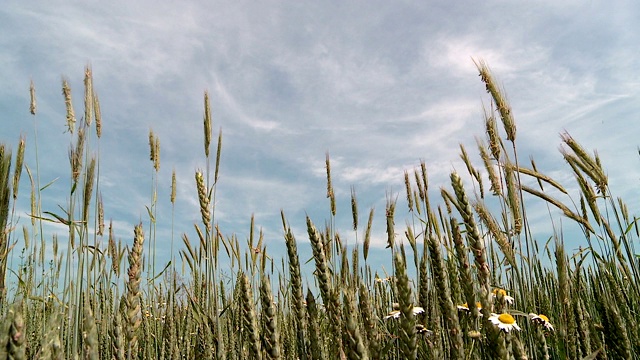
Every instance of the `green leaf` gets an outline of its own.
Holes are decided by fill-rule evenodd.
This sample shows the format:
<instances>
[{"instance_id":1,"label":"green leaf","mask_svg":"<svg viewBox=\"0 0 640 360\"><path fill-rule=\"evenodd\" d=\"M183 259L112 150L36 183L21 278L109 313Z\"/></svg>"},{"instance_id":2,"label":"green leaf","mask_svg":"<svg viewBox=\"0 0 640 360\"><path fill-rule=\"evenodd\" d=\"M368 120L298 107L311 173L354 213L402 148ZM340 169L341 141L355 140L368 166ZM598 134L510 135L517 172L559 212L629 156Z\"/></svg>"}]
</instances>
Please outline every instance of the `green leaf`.
<instances>
[{"instance_id":1,"label":"green leaf","mask_svg":"<svg viewBox=\"0 0 640 360\"><path fill-rule=\"evenodd\" d=\"M145 205L146 210L147 209L149 217L150 217L151 222L155 223L155 218L151 210L148 206Z\"/></svg>"},{"instance_id":2,"label":"green leaf","mask_svg":"<svg viewBox=\"0 0 640 360\"><path fill-rule=\"evenodd\" d=\"M50 186L54 183L60 178L58 177L54 179L40 188L40 191L42 191L49 187Z\"/></svg>"},{"instance_id":3,"label":"green leaf","mask_svg":"<svg viewBox=\"0 0 640 360\"><path fill-rule=\"evenodd\" d=\"M37 218L35 219L43 220L55 223L61 223L65 225L65 226L69 226L70 225L70 221L54 213L47 211L43 212L48 215L52 216L57 219L57 221L50 219L42 217L40 217L32 215L32 217Z\"/></svg>"},{"instance_id":4,"label":"green leaf","mask_svg":"<svg viewBox=\"0 0 640 360\"><path fill-rule=\"evenodd\" d=\"M148 284L150 284L157 279L168 269L171 264L171 261L169 261L166 265L161 272L159 272L156 276L151 279L148 280Z\"/></svg>"}]
</instances>

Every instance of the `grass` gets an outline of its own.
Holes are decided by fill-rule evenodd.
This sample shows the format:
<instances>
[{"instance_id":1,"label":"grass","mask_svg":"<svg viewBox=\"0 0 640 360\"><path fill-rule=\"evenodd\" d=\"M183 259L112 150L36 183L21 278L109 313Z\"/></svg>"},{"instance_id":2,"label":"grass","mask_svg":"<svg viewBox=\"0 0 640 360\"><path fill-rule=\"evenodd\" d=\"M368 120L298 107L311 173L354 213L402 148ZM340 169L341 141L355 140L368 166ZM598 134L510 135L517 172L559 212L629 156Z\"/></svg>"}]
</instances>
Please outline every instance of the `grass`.
<instances>
[{"instance_id":1,"label":"grass","mask_svg":"<svg viewBox=\"0 0 640 360\"><path fill-rule=\"evenodd\" d=\"M356 238L362 233L363 239L348 247L334 227L337 217L329 155L326 159L327 187L331 218L325 229L318 229L311 217L305 219L316 271L304 277L295 238L283 211L282 222L287 254L280 262L268 255L261 233L255 234L252 221L246 248L235 235L225 236L216 224L215 202L223 135L219 131L215 156L211 151L212 131L209 95L204 93L204 170L196 170L193 191L198 197L202 223L195 225L197 240L182 234L182 246L171 244L171 260L157 275L155 247L157 175L160 164L160 142L151 129L149 136L152 184L148 224L135 225L130 242L115 241L111 224L106 232L100 185L100 140L102 129L98 96L94 91L90 67L85 69L84 120L76 121L71 90L66 79L62 84L68 130L73 136L70 158L68 203L57 211L45 211L41 205L48 185L39 184L38 165L36 91L32 82L30 113L34 116L36 172L24 162L25 138L20 139L14 160L10 146L0 145L0 343L0 358L23 359L192 359L514 359L630 359L640 357L640 268L634 246L640 236L636 217L631 217L623 200L614 198L604 169L597 154L588 151L568 134L563 134L561 152L580 192L572 198L561 183L540 172L532 159L530 167L521 163L517 154L515 121L505 96L485 63L476 64L490 97L490 110L485 109L485 138L476 140L482 163L476 168L464 147L459 148L469 176L452 172L449 186L440 188L440 199L432 200L426 163L404 174L410 218L405 228L396 227L396 202L389 197L386 207L386 239L393 272L388 276L368 263L374 210L370 209L365 229L360 228L357 197L352 188L350 218ZM588 246L571 255L565 252L562 228L555 227L555 235L544 244L534 240L525 205L538 201L548 205L550 222L558 211L579 227ZM17 229L15 209L23 169L30 179L31 223ZM59 251L58 236L45 240L43 222L62 224L68 231L66 251ZM7 265L19 242L25 244L16 270ZM176 203L175 170L172 174L171 204ZM221 269L219 258L229 258L230 268ZM9 275L19 278L16 284L4 284ZM52 261L45 261L45 253L52 254Z\"/></svg>"}]
</instances>

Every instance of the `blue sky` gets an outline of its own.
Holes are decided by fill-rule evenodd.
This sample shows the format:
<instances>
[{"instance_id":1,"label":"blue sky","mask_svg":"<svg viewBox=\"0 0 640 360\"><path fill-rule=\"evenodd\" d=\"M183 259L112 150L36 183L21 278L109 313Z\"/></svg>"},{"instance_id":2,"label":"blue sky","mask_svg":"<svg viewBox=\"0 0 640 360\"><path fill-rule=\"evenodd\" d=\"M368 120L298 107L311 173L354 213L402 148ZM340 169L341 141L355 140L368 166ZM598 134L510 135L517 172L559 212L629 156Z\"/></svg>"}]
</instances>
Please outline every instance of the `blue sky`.
<instances>
[{"instance_id":1,"label":"blue sky","mask_svg":"<svg viewBox=\"0 0 640 360\"><path fill-rule=\"evenodd\" d=\"M609 174L613 193L626 199L633 214L638 204L638 111L640 107L639 5L631 1L608 3L592 1L368 2L245 2L192 1L159 3L154 1L86 3L81 1L30 3L11 1L0 7L0 79L1 141L14 145L22 132L28 139L27 165L35 167L32 117L28 113L29 80L34 80L37 92L41 182L61 178L45 192L44 210L54 211L67 199L69 171L67 155L70 134L65 134L65 110L61 90L61 76L68 78L74 94L76 113L81 114L83 66L91 64L102 108L101 185L107 219L113 218L117 236L130 243L135 222L146 219L145 205L150 203L152 165L148 158L148 132L151 127L162 143L158 198L159 243L170 238L171 207L169 201L171 170L178 173L178 199L176 205L176 236L186 231L194 240L193 223L200 221L193 172L205 166L202 135L203 91L210 91L214 129L223 128L223 152L216 212L223 233L247 239L251 214L263 229L269 253L285 255L279 211L283 208L299 240L306 241L305 212L321 227L329 217L329 206L325 194L325 153L329 151L338 205L338 230L352 242L349 192L355 186L363 225L371 205L376 208L374 246L385 247L384 210L387 192L399 195L396 225L400 228L409 217L404 202L403 172L417 167L422 158L427 164L434 196L453 170L466 173L458 155L460 142L465 145L479 168L474 136L483 136L482 106L490 102L471 59L484 59L505 88L517 122L519 154L523 160L533 155L541 171L572 187L572 178L559 152L559 133L566 130L589 149L597 149ZM529 213L542 240L551 235L544 208L532 207ZM28 183L25 175L22 184L20 214L24 222L28 211ZM582 244L579 239L570 239L572 249Z\"/></svg>"}]
</instances>

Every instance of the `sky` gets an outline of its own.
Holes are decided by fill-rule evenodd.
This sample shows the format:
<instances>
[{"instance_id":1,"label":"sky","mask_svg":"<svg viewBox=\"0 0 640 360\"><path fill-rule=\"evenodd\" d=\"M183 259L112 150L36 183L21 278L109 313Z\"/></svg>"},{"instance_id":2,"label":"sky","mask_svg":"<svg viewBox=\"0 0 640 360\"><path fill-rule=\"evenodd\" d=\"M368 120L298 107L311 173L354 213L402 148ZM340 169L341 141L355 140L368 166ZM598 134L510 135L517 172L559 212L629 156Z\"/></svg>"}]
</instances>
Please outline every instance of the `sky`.
<instances>
[{"instance_id":1,"label":"sky","mask_svg":"<svg viewBox=\"0 0 640 360\"><path fill-rule=\"evenodd\" d=\"M37 125L41 183L57 180L43 192L43 210L56 212L68 199L69 182L68 149L72 137L65 130L65 109L61 89L62 76L70 81L78 117L82 112L84 66L91 65L102 112L103 134L100 143L100 184L107 220L113 219L117 237L130 244L136 222L149 223L145 206L150 205L154 171L149 160L148 133L151 128L161 143L161 164L158 176L158 252L166 257L171 233L172 208L169 199L172 169L177 172L177 197L173 232L177 239L185 232L195 242L193 224L201 221L193 173L206 167L203 151L203 93L210 92L215 137L222 128L223 142L219 182L216 193L216 219L224 235L236 234L243 244L249 236L250 215L254 214L257 229L263 229L267 251L279 258L285 254L280 213L282 208L299 242L307 243L305 220L307 213L320 228L329 220L329 203L326 197L325 155L329 153L338 208L336 228L352 244L350 188L357 192L361 224L366 223L369 208L376 207L372 256L385 257L384 207L388 196L397 197L396 224L399 229L411 218L404 201L404 170L411 172L424 160L427 166L434 198L442 186L449 187L449 173L459 171L469 186L470 182L459 156L459 144L465 145L477 166L481 168L474 137L484 137L483 109L490 101L472 60L485 60L505 90L516 120L518 153L521 159L535 158L539 170L574 188L572 177L559 152L561 132L567 131L588 149L597 149L611 180L612 193L625 199L632 214L638 206L638 171L640 68L637 46L640 42L639 4L629 0L610 3L594 1L476 1L363 1L345 2L269 1L95 2L76 1L31 3L8 0L0 9L0 80L1 141L15 147L20 134L27 136L27 166L35 167L34 119L29 113L29 81L35 83L38 106ZM552 234L545 208L533 205L528 213L535 226L534 233L543 241ZM22 224L28 222L29 180L23 175L18 213ZM578 238L566 240L571 249L586 245ZM56 226L45 231L64 236L65 230Z\"/></svg>"}]
</instances>

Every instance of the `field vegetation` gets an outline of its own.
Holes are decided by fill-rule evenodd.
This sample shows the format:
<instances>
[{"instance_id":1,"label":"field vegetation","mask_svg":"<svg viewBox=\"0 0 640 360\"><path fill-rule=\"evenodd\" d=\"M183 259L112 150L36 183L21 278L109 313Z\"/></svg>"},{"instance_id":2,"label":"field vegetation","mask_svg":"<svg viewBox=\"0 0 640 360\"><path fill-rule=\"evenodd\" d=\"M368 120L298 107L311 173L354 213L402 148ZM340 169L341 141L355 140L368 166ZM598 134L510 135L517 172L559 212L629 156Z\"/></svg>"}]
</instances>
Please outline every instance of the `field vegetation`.
<instances>
[{"instance_id":1,"label":"field vegetation","mask_svg":"<svg viewBox=\"0 0 640 360\"><path fill-rule=\"evenodd\" d=\"M69 152L68 203L56 209L42 209L48 185L40 183L37 158L24 161L26 138L19 139L15 156L10 145L0 145L0 281L0 358L15 359L600 359L634 359L640 357L640 259L634 247L640 236L636 216L630 215L623 200L612 195L606 173L597 153L586 149L567 133L562 134L561 154L575 183L564 185L541 172L534 161L518 158L516 124L509 104L485 63L476 64L488 94L484 134L476 141L482 164L473 165L464 146L459 148L467 173L450 173L450 184L434 190L424 161L405 173L406 198L410 216L405 226L398 226L396 203L390 196L385 211L387 248L394 268L387 274L368 261L375 209L359 209L356 193L351 194L351 214L337 214L329 155L326 159L327 195L331 219L288 219L282 211L282 230L287 257L274 260L252 223L246 242L218 227L215 215L216 186L219 176L222 133L213 134L209 95L204 93L204 170L194 173L193 193L198 195L201 216L193 238L185 234L171 246L171 262L156 256L156 221L170 221L156 218L157 201L176 201L175 171L170 199L155 198L160 157L160 140L151 130L149 138L151 164L155 170L148 219L132 228L130 240L118 241L105 217L100 185L100 142L103 122L90 68L85 68L84 114L76 116L68 83L62 83L67 128L74 140ZM550 239L536 240L524 204L546 204L555 234ZM557 212L563 213L563 223L575 224L585 245L575 253L567 253ZM21 228L17 225L16 204L19 196L30 196L30 218ZM314 273L304 271L297 246L309 240L313 253ZM296 240L288 221L305 222L308 238ZM336 216L348 216L354 233L339 233L335 227ZM51 236L43 234L43 224L49 222L63 225L67 233ZM31 113L37 130L36 86L31 84ZM20 177L27 175L31 187L19 190ZM7 266L10 256L21 259L18 266ZM41 154L36 137L28 142Z\"/></svg>"}]
</instances>

